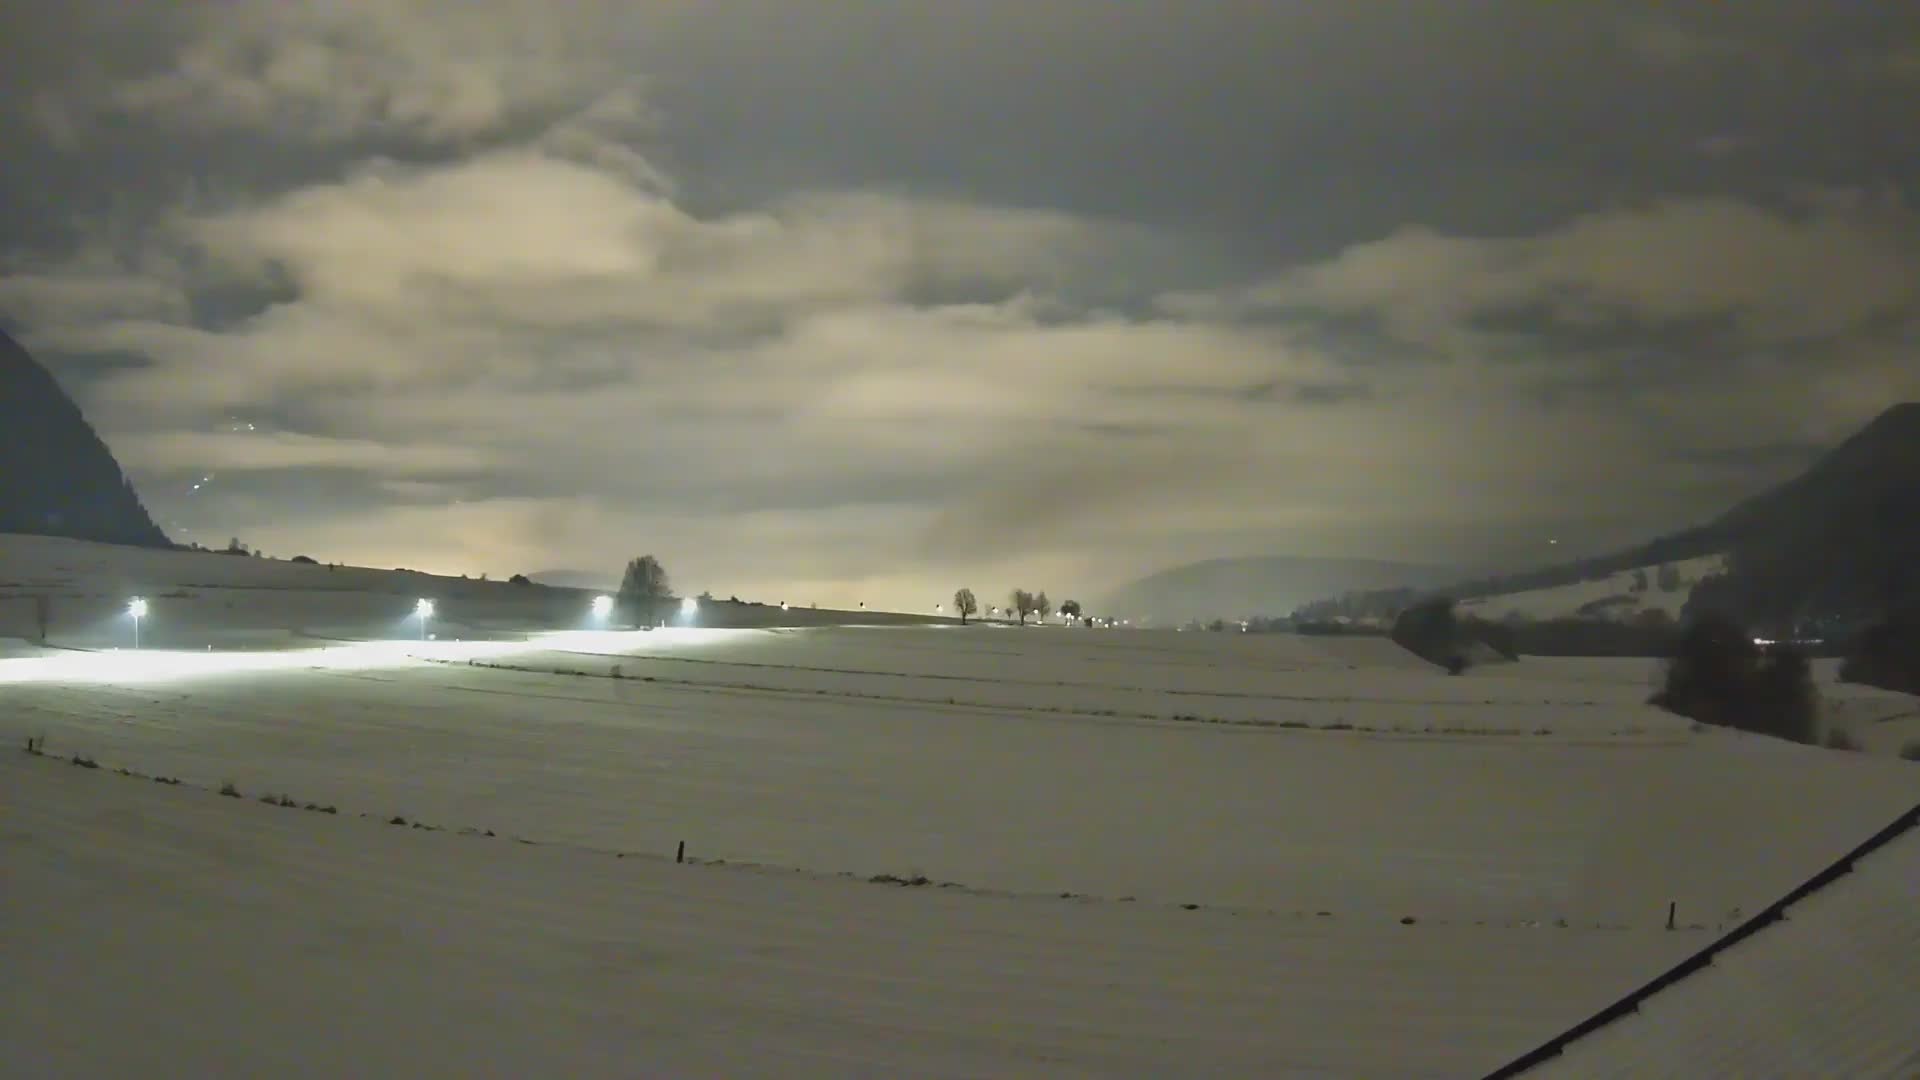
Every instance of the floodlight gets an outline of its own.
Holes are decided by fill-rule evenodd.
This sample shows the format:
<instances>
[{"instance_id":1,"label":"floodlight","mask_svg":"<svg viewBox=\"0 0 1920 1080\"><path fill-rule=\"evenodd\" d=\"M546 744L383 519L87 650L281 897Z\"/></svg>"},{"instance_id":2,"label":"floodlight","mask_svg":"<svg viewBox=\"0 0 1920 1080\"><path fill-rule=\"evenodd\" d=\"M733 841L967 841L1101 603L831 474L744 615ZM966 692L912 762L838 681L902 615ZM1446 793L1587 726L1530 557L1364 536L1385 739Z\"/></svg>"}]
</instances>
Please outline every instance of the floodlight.
<instances>
[{"instance_id":1,"label":"floodlight","mask_svg":"<svg viewBox=\"0 0 1920 1080\"><path fill-rule=\"evenodd\" d=\"M129 602L127 613L134 619L144 618L149 613L149 605L147 599L136 597Z\"/></svg>"},{"instance_id":2,"label":"floodlight","mask_svg":"<svg viewBox=\"0 0 1920 1080\"><path fill-rule=\"evenodd\" d=\"M697 614L699 607L699 602L697 598L693 597L686 597L682 599L680 607L682 614L689 617Z\"/></svg>"},{"instance_id":3,"label":"floodlight","mask_svg":"<svg viewBox=\"0 0 1920 1080\"><path fill-rule=\"evenodd\" d=\"M415 609L415 614L423 619L432 617L436 609L433 600L422 598L417 601Z\"/></svg>"},{"instance_id":4,"label":"floodlight","mask_svg":"<svg viewBox=\"0 0 1920 1080\"><path fill-rule=\"evenodd\" d=\"M594 598L591 607L594 617L603 619L608 617L612 612L614 605L613 597L601 595Z\"/></svg>"}]
</instances>

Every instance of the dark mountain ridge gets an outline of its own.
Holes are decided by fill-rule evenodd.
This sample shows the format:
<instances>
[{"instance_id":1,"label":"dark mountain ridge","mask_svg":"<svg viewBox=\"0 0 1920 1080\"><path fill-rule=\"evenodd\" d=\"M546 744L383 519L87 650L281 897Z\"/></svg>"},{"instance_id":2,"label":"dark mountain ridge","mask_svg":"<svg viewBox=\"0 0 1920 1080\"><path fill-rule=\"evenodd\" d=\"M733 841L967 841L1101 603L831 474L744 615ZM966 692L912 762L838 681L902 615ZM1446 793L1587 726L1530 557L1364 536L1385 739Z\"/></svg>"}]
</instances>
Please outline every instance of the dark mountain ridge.
<instances>
[{"instance_id":1,"label":"dark mountain ridge","mask_svg":"<svg viewBox=\"0 0 1920 1080\"><path fill-rule=\"evenodd\" d=\"M1610 555L1470 581L1417 594L1469 599L1572 584L1639 567L1720 554L1728 556L1728 573L1700 583L1689 609L1711 609L1755 624L1859 624L1920 603L1920 402L1891 407L1793 479L1740 502L1711 521ZM1312 603L1296 613L1306 618L1340 614L1390 617L1409 603L1409 590L1383 590Z\"/></svg>"},{"instance_id":2,"label":"dark mountain ridge","mask_svg":"<svg viewBox=\"0 0 1920 1080\"><path fill-rule=\"evenodd\" d=\"M1251 557L1216 559L1181 565L1138 579L1098 599L1095 609L1114 616L1171 623L1218 618L1273 617L1283 615L1313 598L1347 590L1379 589L1399 584L1433 587L1458 578L1462 569L1354 558Z\"/></svg>"},{"instance_id":3,"label":"dark mountain ridge","mask_svg":"<svg viewBox=\"0 0 1920 1080\"><path fill-rule=\"evenodd\" d=\"M52 375L4 330L0 330L0 533L47 535L133 546L166 547L171 543L149 516L114 457Z\"/></svg>"}]
</instances>

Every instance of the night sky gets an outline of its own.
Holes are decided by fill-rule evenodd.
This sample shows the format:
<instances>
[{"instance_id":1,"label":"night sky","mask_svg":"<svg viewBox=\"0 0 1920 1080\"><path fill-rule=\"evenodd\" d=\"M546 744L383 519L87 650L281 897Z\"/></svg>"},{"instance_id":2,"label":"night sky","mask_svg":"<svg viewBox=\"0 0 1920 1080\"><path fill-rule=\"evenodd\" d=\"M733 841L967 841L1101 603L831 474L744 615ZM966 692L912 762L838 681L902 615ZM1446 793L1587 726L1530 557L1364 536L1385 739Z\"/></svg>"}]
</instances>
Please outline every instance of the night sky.
<instances>
[{"instance_id":1,"label":"night sky","mask_svg":"<svg viewBox=\"0 0 1920 1080\"><path fill-rule=\"evenodd\" d=\"M1890 404L1920 394L1920 6L1742 2L1633 4L1134 0L261 0L133 5L121 0L14 0L0 13L0 317L73 392L175 538L219 545L235 534L273 554L472 574L583 568L612 579L628 555L657 553L681 585L752 597L921 609L969 584L988 602L1013 584L1088 595L1168 564L1225 555L1355 556L1480 566L1592 551L1697 521L1787 475Z\"/></svg>"}]
</instances>

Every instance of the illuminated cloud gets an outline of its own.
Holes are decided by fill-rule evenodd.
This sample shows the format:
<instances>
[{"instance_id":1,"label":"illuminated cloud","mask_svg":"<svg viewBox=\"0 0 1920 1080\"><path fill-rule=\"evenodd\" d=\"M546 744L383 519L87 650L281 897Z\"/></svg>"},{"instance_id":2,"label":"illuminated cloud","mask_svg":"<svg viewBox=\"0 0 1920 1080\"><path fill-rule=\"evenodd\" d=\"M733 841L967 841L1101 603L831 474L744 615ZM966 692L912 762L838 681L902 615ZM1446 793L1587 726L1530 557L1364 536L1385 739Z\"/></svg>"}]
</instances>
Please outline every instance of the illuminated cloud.
<instances>
[{"instance_id":1,"label":"illuminated cloud","mask_svg":"<svg viewBox=\"0 0 1920 1080\"><path fill-rule=\"evenodd\" d=\"M0 312L73 388L159 512L178 528L321 556L456 571L613 567L644 550L703 586L824 603L911 601L1017 580L1085 594L1169 562L1257 553L1482 562L1568 534L1590 547L1682 524L1793 468L1774 448L1829 441L1919 386L1910 361L1920 330L1920 227L1908 194L1916 178L1873 137L1913 118L1885 87L1920 31L1896 16L1826 21L1826 54L1804 47L1799 5L1743 4L1744 17L1609 21L1569 8L1434 5L1387 16L1316 5L1057 2L800 8L771 0L550 4L521 0L258 0L171 10L80 0L76 17L28 22L0 91L33 107L0 121Z\"/></svg>"}]
</instances>

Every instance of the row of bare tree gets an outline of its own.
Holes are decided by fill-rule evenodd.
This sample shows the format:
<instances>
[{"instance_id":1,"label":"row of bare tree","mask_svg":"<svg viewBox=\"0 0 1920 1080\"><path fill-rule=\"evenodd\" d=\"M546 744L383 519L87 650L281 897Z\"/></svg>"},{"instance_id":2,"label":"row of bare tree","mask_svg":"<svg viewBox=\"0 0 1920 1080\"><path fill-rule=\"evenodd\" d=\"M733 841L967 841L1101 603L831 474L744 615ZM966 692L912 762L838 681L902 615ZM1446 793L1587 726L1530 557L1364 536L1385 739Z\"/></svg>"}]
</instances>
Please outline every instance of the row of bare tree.
<instances>
[{"instance_id":1,"label":"row of bare tree","mask_svg":"<svg viewBox=\"0 0 1920 1080\"><path fill-rule=\"evenodd\" d=\"M658 559L650 554L629 561L616 599L622 612L630 617L644 617L650 624L659 618L659 607L672 597L668 575ZM1046 593L1017 588L1009 593L1008 613L1016 615L1023 626L1029 615L1044 619L1056 611ZM953 596L954 607L964 623L980 611L978 599L970 588L960 588ZM1083 614L1079 601L1068 600L1058 605L1060 615L1077 619Z\"/></svg>"},{"instance_id":2,"label":"row of bare tree","mask_svg":"<svg viewBox=\"0 0 1920 1080\"><path fill-rule=\"evenodd\" d=\"M1017 587L1010 592L1007 612L1016 614L1022 626L1030 615L1044 619L1055 610L1045 591L1036 593ZM980 608L977 597L971 589L962 587L953 595L954 608L960 615L963 623L979 612ZM1059 605L1059 613L1070 618L1080 618L1082 609L1078 601L1068 600Z\"/></svg>"}]
</instances>

